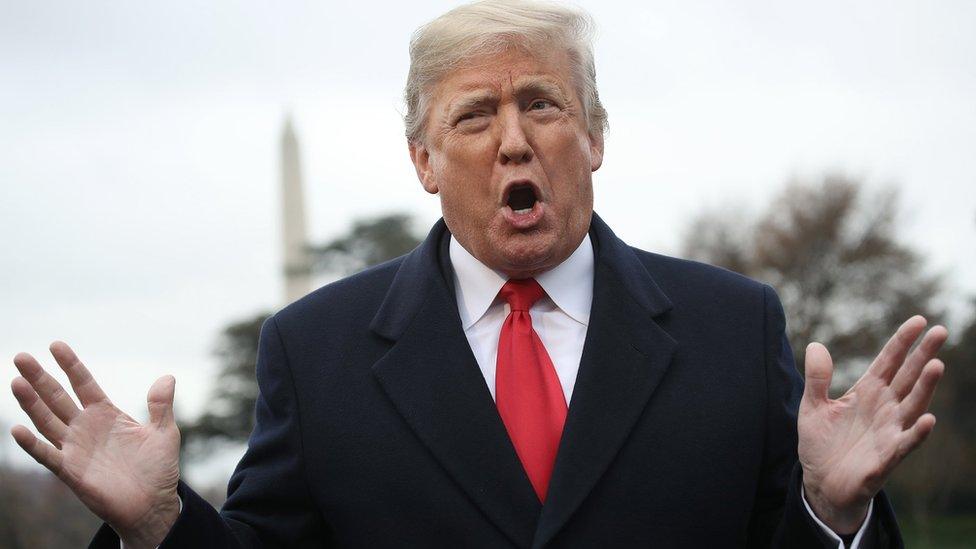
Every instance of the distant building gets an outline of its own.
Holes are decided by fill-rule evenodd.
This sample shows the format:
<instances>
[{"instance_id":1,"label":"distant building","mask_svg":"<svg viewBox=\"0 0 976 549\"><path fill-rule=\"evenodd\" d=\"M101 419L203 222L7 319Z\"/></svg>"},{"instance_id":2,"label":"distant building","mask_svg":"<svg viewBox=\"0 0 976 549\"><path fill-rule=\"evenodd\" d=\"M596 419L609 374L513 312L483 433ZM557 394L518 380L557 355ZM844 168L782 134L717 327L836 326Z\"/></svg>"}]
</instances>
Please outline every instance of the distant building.
<instances>
[{"instance_id":1,"label":"distant building","mask_svg":"<svg viewBox=\"0 0 976 549\"><path fill-rule=\"evenodd\" d=\"M308 248L307 228L305 218L305 207L302 175L298 142L294 130L291 118L287 117L285 123L281 139L281 168L282 210L283 262L285 303L290 303L304 296L312 290L312 263Z\"/></svg>"}]
</instances>

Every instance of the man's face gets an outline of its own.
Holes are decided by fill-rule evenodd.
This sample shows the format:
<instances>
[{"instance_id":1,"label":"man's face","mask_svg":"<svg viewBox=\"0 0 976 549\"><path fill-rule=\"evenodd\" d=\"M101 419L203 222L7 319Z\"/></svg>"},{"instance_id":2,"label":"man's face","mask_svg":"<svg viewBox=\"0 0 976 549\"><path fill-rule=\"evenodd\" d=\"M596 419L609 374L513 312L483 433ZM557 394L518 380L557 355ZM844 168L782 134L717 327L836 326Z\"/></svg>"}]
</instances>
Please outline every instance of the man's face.
<instances>
[{"instance_id":1,"label":"man's face","mask_svg":"<svg viewBox=\"0 0 976 549\"><path fill-rule=\"evenodd\" d=\"M514 47L501 54L480 57L445 76L433 89L424 142L410 145L411 156L425 190L440 194L443 217L454 238L483 264L517 278L532 276L557 266L575 250L589 228L593 204L591 173L601 166L603 151L602 135L591 135L572 78L568 53L560 51L543 51L530 54Z\"/></svg>"}]
</instances>

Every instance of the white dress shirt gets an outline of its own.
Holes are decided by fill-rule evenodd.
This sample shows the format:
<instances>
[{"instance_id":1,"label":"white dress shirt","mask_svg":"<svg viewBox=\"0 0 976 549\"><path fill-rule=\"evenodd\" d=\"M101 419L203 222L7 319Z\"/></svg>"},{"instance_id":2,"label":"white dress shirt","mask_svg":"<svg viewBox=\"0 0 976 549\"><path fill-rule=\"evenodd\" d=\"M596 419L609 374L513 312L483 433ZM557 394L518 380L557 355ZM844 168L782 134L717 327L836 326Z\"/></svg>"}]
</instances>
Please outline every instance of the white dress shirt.
<instances>
[{"instance_id":1,"label":"white dress shirt","mask_svg":"<svg viewBox=\"0 0 976 549\"><path fill-rule=\"evenodd\" d=\"M588 233L572 255L556 267L535 277L547 294L530 308L532 324L549 354L558 376L568 405L571 399L579 367L592 305L594 270L594 254ZM507 279L505 275L484 265L451 237L449 249L458 310L463 330L493 399L495 398L495 378L497 349L502 326L510 311L509 305L497 295ZM838 549L847 549L841 537L825 525L814 513L803 494L804 506L815 522L830 538L836 541ZM858 549L873 511L873 499L865 520L848 549Z\"/></svg>"},{"instance_id":2,"label":"white dress shirt","mask_svg":"<svg viewBox=\"0 0 976 549\"><path fill-rule=\"evenodd\" d=\"M551 359L560 381L568 405L571 400L584 343L592 301L594 262L592 246L588 234L571 256L554 268L536 277L546 294L529 309L532 323ZM463 329L493 398L495 397L495 376L497 351L501 328L510 311L509 304L496 296L507 280L506 276L485 266L452 238L450 242L450 258L453 268L458 309Z\"/></svg>"}]
</instances>

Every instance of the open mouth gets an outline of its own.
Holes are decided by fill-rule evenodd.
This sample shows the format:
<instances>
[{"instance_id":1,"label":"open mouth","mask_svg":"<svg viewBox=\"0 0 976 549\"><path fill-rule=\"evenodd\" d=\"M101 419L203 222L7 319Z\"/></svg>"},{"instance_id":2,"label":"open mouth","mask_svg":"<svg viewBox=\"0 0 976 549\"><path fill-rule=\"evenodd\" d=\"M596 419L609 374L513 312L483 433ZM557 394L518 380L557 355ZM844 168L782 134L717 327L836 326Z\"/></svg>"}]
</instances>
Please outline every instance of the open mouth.
<instances>
[{"instance_id":1,"label":"open mouth","mask_svg":"<svg viewBox=\"0 0 976 549\"><path fill-rule=\"evenodd\" d=\"M506 188L504 196L504 205L501 209L501 214L509 226L516 231L529 231L539 227L546 215L546 205L545 197L538 186L528 179L523 179L509 182Z\"/></svg>"},{"instance_id":2,"label":"open mouth","mask_svg":"<svg viewBox=\"0 0 976 549\"><path fill-rule=\"evenodd\" d=\"M533 186L529 184L519 184L512 187L508 196L507 205L515 214L522 214L530 212L538 200Z\"/></svg>"}]
</instances>

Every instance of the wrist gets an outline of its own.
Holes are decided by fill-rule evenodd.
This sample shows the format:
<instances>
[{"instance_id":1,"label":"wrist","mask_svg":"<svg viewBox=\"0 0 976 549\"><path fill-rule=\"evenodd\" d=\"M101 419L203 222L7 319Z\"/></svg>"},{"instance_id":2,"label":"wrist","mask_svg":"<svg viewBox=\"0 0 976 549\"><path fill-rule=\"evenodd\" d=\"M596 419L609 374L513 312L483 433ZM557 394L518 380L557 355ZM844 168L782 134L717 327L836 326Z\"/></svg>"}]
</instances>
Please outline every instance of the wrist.
<instances>
[{"instance_id":1,"label":"wrist","mask_svg":"<svg viewBox=\"0 0 976 549\"><path fill-rule=\"evenodd\" d=\"M839 535L848 535L856 533L862 526L869 510L870 500L866 502L853 502L845 504L839 504L832 501L817 488L804 483L804 493L807 503L818 519L834 532Z\"/></svg>"},{"instance_id":2,"label":"wrist","mask_svg":"<svg viewBox=\"0 0 976 549\"><path fill-rule=\"evenodd\" d=\"M156 549L163 541L178 519L181 509L181 502L175 490L170 497L156 505L136 524L127 528L117 528L112 525L126 549Z\"/></svg>"}]
</instances>

